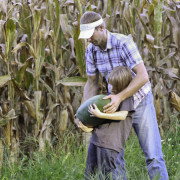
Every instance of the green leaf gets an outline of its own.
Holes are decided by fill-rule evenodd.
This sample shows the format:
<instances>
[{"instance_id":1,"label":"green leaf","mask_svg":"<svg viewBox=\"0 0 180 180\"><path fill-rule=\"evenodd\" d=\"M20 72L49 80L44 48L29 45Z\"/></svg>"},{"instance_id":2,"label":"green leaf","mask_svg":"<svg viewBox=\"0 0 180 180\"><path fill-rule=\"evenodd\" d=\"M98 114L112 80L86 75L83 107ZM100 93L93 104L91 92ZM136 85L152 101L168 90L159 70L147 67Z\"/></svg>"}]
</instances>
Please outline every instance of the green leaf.
<instances>
[{"instance_id":1,"label":"green leaf","mask_svg":"<svg viewBox=\"0 0 180 180\"><path fill-rule=\"evenodd\" d=\"M31 56L20 69L20 70L16 72L16 80L19 85L20 85L23 80L25 77L24 78L25 74L27 68L31 63L33 59Z\"/></svg>"},{"instance_id":2,"label":"green leaf","mask_svg":"<svg viewBox=\"0 0 180 180\"><path fill-rule=\"evenodd\" d=\"M84 50L82 40L80 40L78 39L80 31L79 27L80 26L74 28L74 45L76 54L76 58L79 70L79 71L82 77L84 74L85 68L85 64L84 57L85 59L84 54L85 53ZM78 22L80 22L79 19Z\"/></svg>"},{"instance_id":3,"label":"green leaf","mask_svg":"<svg viewBox=\"0 0 180 180\"><path fill-rule=\"evenodd\" d=\"M39 124L41 122L42 118L42 113L40 112L40 108L41 96L42 92L40 91L35 91L34 95L35 93L35 98L34 96L35 100L35 106L36 118Z\"/></svg>"},{"instance_id":4,"label":"green leaf","mask_svg":"<svg viewBox=\"0 0 180 180\"><path fill-rule=\"evenodd\" d=\"M24 100L30 100L30 98L26 95L22 89L18 87L17 83L12 79L13 85L15 90L17 94L18 95Z\"/></svg>"},{"instance_id":5,"label":"green leaf","mask_svg":"<svg viewBox=\"0 0 180 180\"><path fill-rule=\"evenodd\" d=\"M150 18L151 15L154 10L154 6L155 5L151 4L148 9L148 17Z\"/></svg>"},{"instance_id":6,"label":"green leaf","mask_svg":"<svg viewBox=\"0 0 180 180\"><path fill-rule=\"evenodd\" d=\"M15 113L15 111L16 110L12 109L5 115L2 115L2 108L0 111L1 111L0 114L0 116L3 116L3 118L0 118L0 126L3 126L4 125L9 121L16 118L17 117Z\"/></svg>"},{"instance_id":7,"label":"green leaf","mask_svg":"<svg viewBox=\"0 0 180 180\"><path fill-rule=\"evenodd\" d=\"M107 8L107 14L111 15L112 13L112 6L111 8L112 5L111 0L109 0L106 2L108 7ZM111 18L110 17L110 19L111 19Z\"/></svg>"},{"instance_id":8,"label":"green leaf","mask_svg":"<svg viewBox=\"0 0 180 180\"><path fill-rule=\"evenodd\" d=\"M26 100L24 101L23 101L26 107L26 109L29 114L32 118L36 119L36 116L35 107L32 101Z\"/></svg>"},{"instance_id":9,"label":"green leaf","mask_svg":"<svg viewBox=\"0 0 180 180\"><path fill-rule=\"evenodd\" d=\"M24 46L26 46L27 43L25 42L20 42L22 43L18 43L14 48L12 51L12 52L16 54L19 49Z\"/></svg>"},{"instance_id":10,"label":"green leaf","mask_svg":"<svg viewBox=\"0 0 180 180\"><path fill-rule=\"evenodd\" d=\"M67 40L71 37L73 37L73 30L71 26L69 25L68 24L68 19L67 14L61 14L60 16L60 20L61 28L65 37Z\"/></svg>"},{"instance_id":11,"label":"green leaf","mask_svg":"<svg viewBox=\"0 0 180 180\"><path fill-rule=\"evenodd\" d=\"M9 21L8 19L4 25L4 29L5 41L6 46L5 55L5 58L6 56L5 60L8 61L10 53L11 53L11 48L12 50L13 43L15 40L15 34L16 26L13 20L11 19L9 19Z\"/></svg>"},{"instance_id":12,"label":"green leaf","mask_svg":"<svg viewBox=\"0 0 180 180\"><path fill-rule=\"evenodd\" d=\"M154 29L155 33L156 37L155 35L156 42L158 42L158 40L161 34L162 24L162 10L163 4L162 0L159 0L157 4L154 9Z\"/></svg>"},{"instance_id":13,"label":"green leaf","mask_svg":"<svg viewBox=\"0 0 180 180\"><path fill-rule=\"evenodd\" d=\"M60 85L58 84L63 84L65 86L84 86L86 84L87 78L76 76L78 77L67 77L57 82L56 86Z\"/></svg>"},{"instance_id":14,"label":"green leaf","mask_svg":"<svg viewBox=\"0 0 180 180\"><path fill-rule=\"evenodd\" d=\"M37 35L37 33L39 29L41 18L41 9L36 9L38 8L34 9L35 10L33 14L33 20L34 24L33 29L34 27L33 38L35 39Z\"/></svg>"},{"instance_id":15,"label":"green leaf","mask_svg":"<svg viewBox=\"0 0 180 180\"><path fill-rule=\"evenodd\" d=\"M57 0L53 0L55 4L56 14L56 21L57 23L55 25L55 33L57 38L57 34L59 33L59 28L60 24L59 20L60 20L59 16L60 16L59 4Z\"/></svg>"},{"instance_id":16,"label":"green leaf","mask_svg":"<svg viewBox=\"0 0 180 180\"><path fill-rule=\"evenodd\" d=\"M136 23L136 17L137 19L136 14L136 8L135 3L133 0L131 11L132 11L131 16L131 21L133 29L135 29Z\"/></svg>"},{"instance_id":17,"label":"green leaf","mask_svg":"<svg viewBox=\"0 0 180 180\"><path fill-rule=\"evenodd\" d=\"M16 54L19 49L24 46L28 45L28 46L30 49L30 51L33 57L36 58L36 55L34 50L32 46L29 44L25 42L20 42L22 43L18 43L14 48L12 51L12 52Z\"/></svg>"},{"instance_id":18,"label":"green leaf","mask_svg":"<svg viewBox=\"0 0 180 180\"><path fill-rule=\"evenodd\" d=\"M18 20L20 24L20 26L24 34L27 34L27 42L30 43L31 41L33 28L32 27L32 14L30 10L30 6L29 8L28 3L23 3L23 5L20 12L19 13L19 20Z\"/></svg>"},{"instance_id":19,"label":"green leaf","mask_svg":"<svg viewBox=\"0 0 180 180\"><path fill-rule=\"evenodd\" d=\"M35 71L36 85L37 91L39 87L38 83L39 85L39 80L41 72L43 61L44 63L45 55L45 41L43 35L40 40L38 48L37 57L35 63Z\"/></svg>"},{"instance_id":20,"label":"green leaf","mask_svg":"<svg viewBox=\"0 0 180 180\"><path fill-rule=\"evenodd\" d=\"M40 82L41 82L44 87L45 85L45 87L52 96L53 97L55 98L56 97L54 92L48 84L46 83L40 78Z\"/></svg>"},{"instance_id":21,"label":"green leaf","mask_svg":"<svg viewBox=\"0 0 180 180\"><path fill-rule=\"evenodd\" d=\"M54 117L53 114L54 109L60 104L58 104L57 103L52 105L51 106L49 110L48 114L41 130L39 137L39 149L43 151L44 150L45 142L46 141L50 139L50 129L49 131L51 123Z\"/></svg>"},{"instance_id":22,"label":"green leaf","mask_svg":"<svg viewBox=\"0 0 180 180\"><path fill-rule=\"evenodd\" d=\"M5 76L0 76L0 87L3 87L10 79L11 81L11 76L9 75L3 75Z\"/></svg>"}]
</instances>

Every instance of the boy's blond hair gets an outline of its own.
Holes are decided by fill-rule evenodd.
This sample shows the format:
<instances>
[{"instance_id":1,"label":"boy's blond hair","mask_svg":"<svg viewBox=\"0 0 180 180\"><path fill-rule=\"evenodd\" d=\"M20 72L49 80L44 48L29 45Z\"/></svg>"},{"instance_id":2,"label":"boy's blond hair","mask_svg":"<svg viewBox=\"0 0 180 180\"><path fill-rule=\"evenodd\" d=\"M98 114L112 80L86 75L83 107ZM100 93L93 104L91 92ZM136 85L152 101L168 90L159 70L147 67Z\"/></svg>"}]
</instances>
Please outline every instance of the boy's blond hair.
<instances>
[{"instance_id":1,"label":"boy's blond hair","mask_svg":"<svg viewBox=\"0 0 180 180\"><path fill-rule=\"evenodd\" d=\"M108 79L108 83L112 85L112 89L113 93L117 94L118 93L125 89L128 86L132 79L132 74L129 68L125 66L118 66L114 68L109 75Z\"/></svg>"}]
</instances>

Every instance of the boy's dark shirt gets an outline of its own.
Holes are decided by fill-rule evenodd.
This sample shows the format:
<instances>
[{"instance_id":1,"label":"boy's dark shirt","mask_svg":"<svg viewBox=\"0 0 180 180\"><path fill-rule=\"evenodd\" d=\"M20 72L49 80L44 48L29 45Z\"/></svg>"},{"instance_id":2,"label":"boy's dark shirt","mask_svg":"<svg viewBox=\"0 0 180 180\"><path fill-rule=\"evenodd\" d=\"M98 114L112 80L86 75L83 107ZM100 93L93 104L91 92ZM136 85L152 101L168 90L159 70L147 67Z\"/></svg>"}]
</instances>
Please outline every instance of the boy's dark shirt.
<instances>
[{"instance_id":1,"label":"boy's dark shirt","mask_svg":"<svg viewBox=\"0 0 180 180\"><path fill-rule=\"evenodd\" d=\"M118 152L121 152L125 145L125 143L130 132L132 125L132 114L134 111L134 106L133 97L130 97L120 103L120 105L117 111L127 111L129 112L125 120L113 121L109 122L111 123L107 123L97 126L99 127L94 128L93 135L90 142L97 146L106 148L114 150Z\"/></svg>"}]
</instances>

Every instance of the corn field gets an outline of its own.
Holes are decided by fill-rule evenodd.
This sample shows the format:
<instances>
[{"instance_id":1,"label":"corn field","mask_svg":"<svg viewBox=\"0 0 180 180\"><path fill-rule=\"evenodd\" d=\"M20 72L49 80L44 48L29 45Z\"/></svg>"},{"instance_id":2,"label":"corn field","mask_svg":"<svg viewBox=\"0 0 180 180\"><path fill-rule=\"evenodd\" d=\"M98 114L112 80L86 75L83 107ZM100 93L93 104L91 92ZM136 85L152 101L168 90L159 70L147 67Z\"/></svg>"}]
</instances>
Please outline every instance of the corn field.
<instances>
[{"instance_id":1,"label":"corn field","mask_svg":"<svg viewBox=\"0 0 180 180\"><path fill-rule=\"evenodd\" d=\"M47 144L52 145L63 138L63 132L69 128L73 123L74 115L82 100L83 87L86 81L84 52L87 45L83 40L78 40L79 30L78 24L83 13L88 10L98 12L101 14L106 24L106 28L110 31L127 35L131 35L139 49L149 74L154 96L154 100L160 131L162 134L167 130L171 128L171 120L170 115L173 114L180 119L180 13L180 2L173 0L172 1L158 0L66 0L0 0L0 167L2 160L5 146L9 151L12 162L16 161L24 142L28 142L25 147L26 151L31 152L38 149L43 151Z\"/></svg>"}]
</instances>

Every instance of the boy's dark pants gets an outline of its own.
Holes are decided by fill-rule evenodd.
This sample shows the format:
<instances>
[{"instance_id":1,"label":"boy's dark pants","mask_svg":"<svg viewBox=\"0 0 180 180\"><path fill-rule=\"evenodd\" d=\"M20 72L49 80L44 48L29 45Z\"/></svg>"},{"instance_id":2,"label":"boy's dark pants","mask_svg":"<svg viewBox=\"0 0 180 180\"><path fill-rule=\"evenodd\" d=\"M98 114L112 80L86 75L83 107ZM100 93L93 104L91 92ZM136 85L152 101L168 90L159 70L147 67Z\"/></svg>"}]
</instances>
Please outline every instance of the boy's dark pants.
<instances>
[{"instance_id":1,"label":"boy's dark pants","mask_svg":"<svg viewBox=\"0 0 180 180\"><path fill-rule=\"evenodd\" d=\"M91 143L90 144L88 150L87 160L86 164L85 175L85 180L89 180L92 179L93 175L97 174L99 175L99 179L105 179L107 180L111 178L109 177L113 177L113 179L117 179L115 177L115 168L117 172L117 169L116 164L117 157L119 153L117 151L101 147L99 147Z\"/></svg>"}]
</instances>

